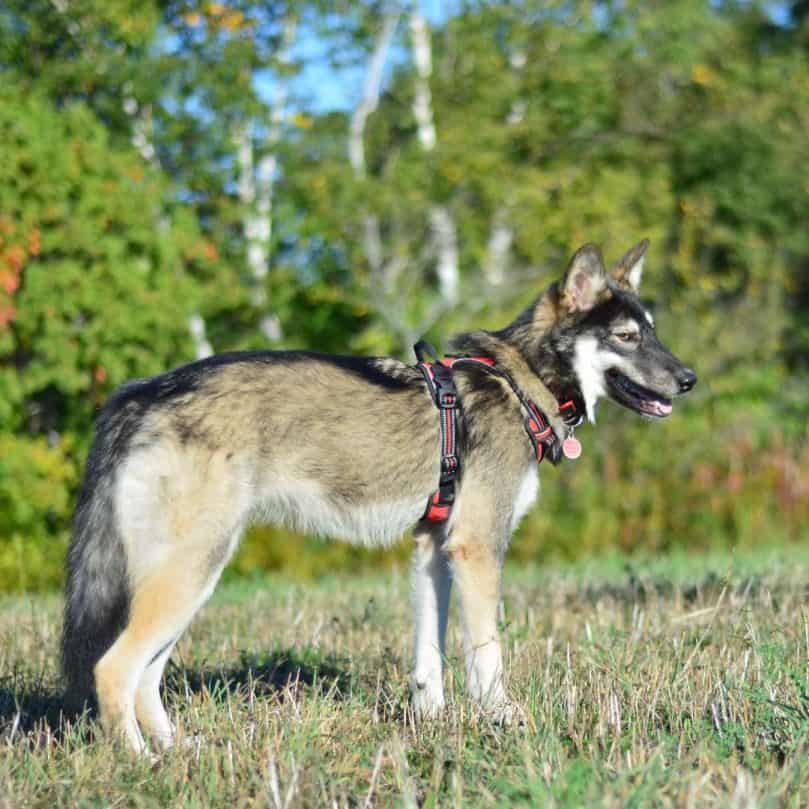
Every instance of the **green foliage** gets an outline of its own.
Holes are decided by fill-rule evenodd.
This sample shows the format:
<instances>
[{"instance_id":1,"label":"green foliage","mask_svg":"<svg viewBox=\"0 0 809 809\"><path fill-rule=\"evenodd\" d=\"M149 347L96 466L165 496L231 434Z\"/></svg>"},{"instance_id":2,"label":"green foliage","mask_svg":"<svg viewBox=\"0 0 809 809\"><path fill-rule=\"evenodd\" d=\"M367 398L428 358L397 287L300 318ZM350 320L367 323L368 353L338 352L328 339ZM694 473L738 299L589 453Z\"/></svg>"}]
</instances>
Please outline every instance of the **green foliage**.
<instances>
[{"instance_id":1,"label":"green foliage","mask_svg":"<svg viewBox=\"0 0 809 809\"><path fill-rule=\"evenodd\" d=\"M0 367L2 432L0 436L1 581L5 587L56 582L73 498L87 446L93 413L110 391L128 379L159 372L169 365L192 356L187 321L199 293L190 271L211 261L194 222L168 203L167 185L161 176L144 165L132 149L116 149L93 114L78 103L57 111L39 96L4 90L0 99L0 138L6 158L0 168Z\"/></svg>"},{"instance_id":2,"label":"green foliage","mask_svg":"<svg viewBox=\"0 0 809 809\"><path fill-rule=\"evenodd\" d=\"M69 440L65 439L52 446L42 437L19 436L5 433L0 436L0 512L3 516L3 528L0 537L0 583L7 589L30 590L52 588L61 582L61 568L57 560L67 547L65 527L69 522L73 504L70 494L76 487L78 470Z\"/></svg>"},{"instance_id":3,"label":"green foliage","mask_svg":"<svg viewBox=\"0 0 809 809\"><path fill-rule=\"evenodd\" d=\"M300 537L287 530L271 527L256 527L247 532L239 552L226 572L226 578L255 577L262 571L283 571L300 580L320 579L340 569L349 569L357 572L384 569L406 563L410 550L406 542L385 552L326 540Z\"/></svg>"},{"instance_id":4,"label":"green foliage","mask_svg":"<svg viewBox=\"0 0 809 809\"><path fill-rule=\"evenodd\" d=\"M193 357L188 317L201 314L215 350L267 346L266 316L278 318L288 347L405 355L422 332L440 346L452 331L500 326L560 273L573 248L597 240L612 259L644 235L652 239L643 295L659 304L658 329L668 345L696 368L701 384L666 424L652 426L603 404L598 431L581 429L585 453L579 462L543 472L543 502L523 525L513 551L520 560L555 555L804 540L809 486L807 359L809 355L809 195L804 168L809 160L809 58L805 4L790 4L788 22L774 23L763 5L676 0L670 3L502 2L463 4L431 25L432 71L427 80L436 134L435 147L425 148L414 106L421 80L412 55L411 6L373 3L128 2L9 0L0 11L0 147L0 551L0 587L44 585L56 581L93 415L110 391L127 378L159 372ZM399 9L379 104L365 121L363 171L346 158L353 109L324 111L288 84L319 57L309 50L314 35L336 65L366 68L386 16ZM284 531L253 532L232 570L283 569L309 578L336 567L374 565L400 558L309 541L302 547ZM247 133L253 170L270 157L277 168L269 201L266 278L249 267L247 215L257 207L243 192L238 139ZM442 301L433 218L439 209L455 227L461 295L454 306ZM499 227L511 241L500 277L492 268L492 242ZM380 238L376 259L366 241L371 224ZM301 41L288 51L285 36L299 26Z\"/></svg>"}]
</instances>

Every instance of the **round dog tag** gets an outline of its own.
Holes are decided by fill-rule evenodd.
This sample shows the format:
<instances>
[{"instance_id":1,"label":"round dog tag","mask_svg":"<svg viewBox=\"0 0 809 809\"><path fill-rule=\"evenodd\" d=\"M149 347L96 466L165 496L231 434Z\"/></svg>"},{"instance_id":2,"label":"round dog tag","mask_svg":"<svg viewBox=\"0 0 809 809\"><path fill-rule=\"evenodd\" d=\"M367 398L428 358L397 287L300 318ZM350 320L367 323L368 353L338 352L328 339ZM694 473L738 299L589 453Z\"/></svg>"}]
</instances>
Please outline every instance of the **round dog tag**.
<instances>
[{"instance_id":1,"label":"round dog tag","mask_svg":"<svg viewBox=\"0 0 809 809\"><path fill-rule=\"evenodd\" d=\"M563 441L562 446L563 453L566 458L573 460L579 458L582 452L582 445L573 435L569 436Z\"/></svg>"}]
</instances>

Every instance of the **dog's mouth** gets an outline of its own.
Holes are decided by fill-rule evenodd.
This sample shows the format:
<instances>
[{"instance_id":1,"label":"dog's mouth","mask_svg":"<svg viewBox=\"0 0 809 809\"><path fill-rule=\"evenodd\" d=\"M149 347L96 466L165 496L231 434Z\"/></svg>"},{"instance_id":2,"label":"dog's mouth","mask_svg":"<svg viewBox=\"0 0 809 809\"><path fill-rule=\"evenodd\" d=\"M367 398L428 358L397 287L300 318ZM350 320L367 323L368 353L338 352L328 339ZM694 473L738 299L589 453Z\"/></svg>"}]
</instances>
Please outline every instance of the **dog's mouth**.
<instances>
[{"instance_id":1,"label":"dog's mouth","mask_svg":"<svg viewBox=\"0 0 809 809\"><path fill-rule=\"evenodd\" d=\"M672 400L637 384L616 369L610 369L606 375L610 396L617 402L642 415L658 419L666 418L672 413Z\"/></svg>"}]
</instances>

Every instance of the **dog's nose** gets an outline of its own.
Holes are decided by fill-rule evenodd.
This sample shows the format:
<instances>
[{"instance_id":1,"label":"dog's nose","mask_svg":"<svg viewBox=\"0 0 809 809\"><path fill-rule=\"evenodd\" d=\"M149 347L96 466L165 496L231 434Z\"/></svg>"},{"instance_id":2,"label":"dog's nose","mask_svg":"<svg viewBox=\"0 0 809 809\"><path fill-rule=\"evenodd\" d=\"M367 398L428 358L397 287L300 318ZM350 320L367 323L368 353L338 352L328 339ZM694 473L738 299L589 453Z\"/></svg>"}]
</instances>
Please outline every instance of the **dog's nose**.
<instances>
[{"instance_id":1,"label":"dog's nose","mask_svg":"<svg viewBox=\"0 0 809 809\"><path fill-rule=\"evenodd\" d=\"M677 373L677 381L679 385L679 389L681 393L685 393L691 390L695 385L697 381L697 375L690 369L686 368Z\"/></svg>"}]
</instances>

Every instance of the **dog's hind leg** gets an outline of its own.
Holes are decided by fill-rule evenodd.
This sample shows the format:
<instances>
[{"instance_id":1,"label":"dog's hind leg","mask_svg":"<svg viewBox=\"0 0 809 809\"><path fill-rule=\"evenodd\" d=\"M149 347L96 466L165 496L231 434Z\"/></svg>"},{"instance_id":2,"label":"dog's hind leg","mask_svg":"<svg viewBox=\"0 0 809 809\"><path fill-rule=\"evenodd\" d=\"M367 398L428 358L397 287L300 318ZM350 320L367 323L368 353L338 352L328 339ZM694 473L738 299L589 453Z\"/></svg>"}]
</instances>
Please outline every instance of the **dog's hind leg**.
<instances>
[{"instance_id":1,"label":"dog's hind leg","mask_svg":"<svg viewBox=\"0 0 809 809\"><path fill-rule=\"evenodd\" d=\"M127 625L95 667L95 682L102 721L106 727L122 733L135 751L145 750L138 719L160 747L172 743L173 730L160 700L159 683L171 648L210 595L235 547L244 522L249 487L234 468L228 452L212 452L203 447L178 449L170 444L158 444L133 455L119 474L117 509L127 558L130 599Z\"/></svg>"},{"instance_id":2,"label":"dog's hind leg","mask_svg":"<svg viewBox=\"0 0 809 809\"><path fill-rule=\"evenodd\" d=\"M415 656L412 686L412 695L414 712L417 719L427 719L436 718L444 708L443 671L446 627L451 583L448 561L441 548L444 537L443 527L430 527L418 530L415 536L416 548L413 567L413 593L415 616Z\"/></svg>"},{"instance_id":3,"label":"dog's hind leg","mask_svg":"<svg viewBox=\"0 0 809 809\"><path fill-rule=\"evenodd\" d=\"M163 661L168 654L165 648L177 639L213 590L221 568L213 575L189 567L188 551L183 549L161 564L159 569L139 583L134 589L127 626L95 668L96 687L103 724L114 731L121 731L135 752L142 752L145 748L136 717L136 700L140 708L139 715L147 720L148 729L171 739L172 732L160 700L158 690ZM158 739L164 746L167 738Z\"/></svg>"},{"instance_id":4,"label":"dog's hind leg","mask_svg":"<svg viewBox=\"0 0 809 809\"><path fill-rule=\"evenodd\" d=\"M165 667L174 646L174 640L161 651L157 655L147 667L142 676L135 695L135 710L137 721L160 749L165 750L173 745L175 732L172 724L163 705L160 694L160 685Z\"/></svg>"}]
</instances>

